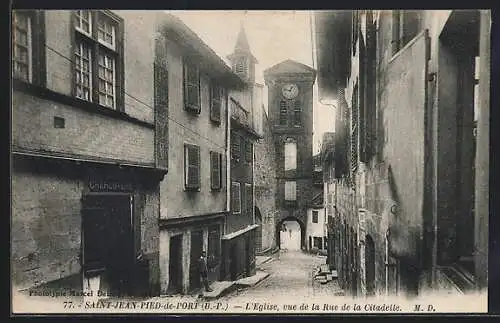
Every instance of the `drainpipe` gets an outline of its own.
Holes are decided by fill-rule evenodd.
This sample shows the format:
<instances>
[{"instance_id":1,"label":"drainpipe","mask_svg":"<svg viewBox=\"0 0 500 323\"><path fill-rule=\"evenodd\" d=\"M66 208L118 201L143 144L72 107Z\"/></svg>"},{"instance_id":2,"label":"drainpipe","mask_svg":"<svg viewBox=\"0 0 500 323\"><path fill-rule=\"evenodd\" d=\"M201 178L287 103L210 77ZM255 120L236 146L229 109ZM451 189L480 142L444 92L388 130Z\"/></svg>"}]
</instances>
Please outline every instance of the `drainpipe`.
<instances>
[{"instance_id":1,"label":"drainpipe","mask_svg":"<svg viewBox=\"0 0 500 323\"><path fill-rule=\"evenodd\" d=\"M225 148L226 166L226 214L229 214L230 210L231 190L230 167L231 167L230 144L231 146L230 135L231 126L230 119L230 114L229 93L229 89L226 94L226 125L225 129L226 133L226 146ZM227 219L227 215L224 219L223 230L223 235L227 234L226 233Z\"/></svg>"},{"instance_id":2,"label":"drainpipe","mask_svg":"<svg viewBox=\"0 0 500 323\"><path fill-rule=\"evenodd\" d=\"M253 199L252 208L252 224L254 225L256 224L255 209L255 204L256 200L255 195L255 142L252 146L252 195Z\"/></svg>"}]
</instances>

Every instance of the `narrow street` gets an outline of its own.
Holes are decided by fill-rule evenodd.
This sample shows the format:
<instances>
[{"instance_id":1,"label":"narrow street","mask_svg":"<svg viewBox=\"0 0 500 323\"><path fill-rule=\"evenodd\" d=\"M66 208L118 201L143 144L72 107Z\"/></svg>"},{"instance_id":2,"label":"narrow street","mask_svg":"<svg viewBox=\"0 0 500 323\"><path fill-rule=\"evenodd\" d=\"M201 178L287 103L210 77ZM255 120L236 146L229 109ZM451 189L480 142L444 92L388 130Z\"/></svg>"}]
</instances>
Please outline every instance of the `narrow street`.
<instances>
[{"instance_id":1,"label":"narrow street","mask_svg":"<svg viewBox=\"0 0 500 323\"><path fill-rule=\"evenodd\" d=\"M273 255L273 259L260 265L260 269L270 274L265 280L252 287L235 291L221 298L221 300L234 302L255 301L274 301L282 299L299 300L320 297L324 299L330 299L337 298L343 293L336 280L331 281L326 284L321 284L314 279L314 271L320 265L325 263L325 257L303 253L302 251L287 251L282 250Z\"/></svg>"}]
</instances>

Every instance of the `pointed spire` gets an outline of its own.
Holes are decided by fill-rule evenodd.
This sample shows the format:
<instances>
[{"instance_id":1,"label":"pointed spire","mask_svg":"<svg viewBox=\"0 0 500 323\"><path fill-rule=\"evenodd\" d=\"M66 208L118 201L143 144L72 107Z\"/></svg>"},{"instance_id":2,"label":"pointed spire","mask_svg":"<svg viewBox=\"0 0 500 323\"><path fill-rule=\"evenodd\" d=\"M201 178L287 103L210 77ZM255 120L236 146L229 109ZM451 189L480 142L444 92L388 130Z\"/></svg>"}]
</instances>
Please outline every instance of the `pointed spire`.
<instances>
[{"instance_id":1,"label":"pointed spire","mask_svg":"<svg viewBox=\"0 0 500 323\"><path fill-rule=\"evenodd\" d=\"M243 21L241 21L240 24L240 28L235 47L234 52L235 53L245 52L246 53L250 53L250 45L249 47L247 36L244 28Z\"/></svg>"}]
</instances>

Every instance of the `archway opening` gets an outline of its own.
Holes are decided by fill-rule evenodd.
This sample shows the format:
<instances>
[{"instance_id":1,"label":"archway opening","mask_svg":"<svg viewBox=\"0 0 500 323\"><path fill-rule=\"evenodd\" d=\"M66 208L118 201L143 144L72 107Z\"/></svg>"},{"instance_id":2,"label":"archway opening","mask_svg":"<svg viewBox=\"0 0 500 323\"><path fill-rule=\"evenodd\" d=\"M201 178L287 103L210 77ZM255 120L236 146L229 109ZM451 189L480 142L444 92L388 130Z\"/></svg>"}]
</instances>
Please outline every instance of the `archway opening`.
<instances>
[{"instance_id":1,"label":"archway opening","mask_svg":"<svg viewBox=\"0 0 500 323\"><path fill-rule=\"evenodd\" d=\"M298 251L304 249L305 245L304 239L305 237L305 226L297 218L293 217L288 217L283 219L278 223L277 228L277 239L279 250Z\"/></svg>"}]
</instances>

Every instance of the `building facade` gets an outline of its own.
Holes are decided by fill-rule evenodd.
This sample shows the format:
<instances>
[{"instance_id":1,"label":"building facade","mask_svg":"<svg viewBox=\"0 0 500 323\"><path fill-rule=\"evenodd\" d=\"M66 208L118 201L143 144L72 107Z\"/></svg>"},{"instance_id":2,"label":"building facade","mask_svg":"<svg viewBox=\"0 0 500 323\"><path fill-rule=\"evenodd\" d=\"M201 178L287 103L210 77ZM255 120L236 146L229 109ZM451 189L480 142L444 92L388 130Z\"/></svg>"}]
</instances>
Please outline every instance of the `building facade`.
<instances>
[{"instance_id":1,"label":"building facade","mask_svg":"<svg viewBox=\"0 0 500 323\"><path fill-rule=\"evenodd\" d=\"M313 157L312 185L311 189L314 194L307 210L307 215L306 234L308 242L307 249L309 251L326 251L327 247L327 225L328 221L325 210L324 195L324 190L323 175L321 159L321 154L318 154Z\"/></svg>"},{"instance_id":2,"label":"building facade","mask_svg":"<svg viewBox=\"0 0 500 323\"><path fill-rule=\"evenodd\" d=\"M255 65L257 61L251 52L245 31L242 24L239 32L233 53L228 56L234 73L240 77L245 83L245 87L233 90L229 92L230 126L230 197L230 211L226 218L226 229L223 238L223 279L228 280L235 280L256 274L255 259L257 234L259 227L256 223L255 214L254 183L255 153L254 149L256 141L262 136L256 131L260 120L256 118L260 113L262 105L262 86L255 84Z\"/></svg>"},{"instance_id":3,"label":"building facade","mask_svg":"<svg viewBox=\"0 0 500 323\"><path fill-rule=\"evenodd\" d=\"M335 252L333 234L333 229L335 210L335 198L336 188L334 160L335 150L335 132L327 132L323 134L321 145L321 160L323 180L324 203L325 207L325 212L327 220L327 228L326 232L327 238L327 263L332 270L336 268L334 260L335 260Z\"/></svg>"},{"instance_id":4,"label":"building facade","mask_svg":"<svg viewBox=\"0 0 500 323\"><path fill-rule=\"evenodd\" d=\"M303 64L290 60L286 60L264 71L265 82L268 87L268 104L269 118L275 151L276 161L276 177L277 181L276 198L279 215L276 219L276 239L279 245L279 237L283 222L290 220L297 221L300 226L301 248L306 249L307 243L306 234L307 212L313 197L311 188L313 167L312 159L313 151L312 147L313 125L313 93L312 89L316 75L315 70Z\"/></svg>"},{"instance_id":5,"label":"building facade","mask_svg":"<svg viewBox=\"0 0 500 323\"><path fill-rule=\"evenodd\" d=\"M364 295L398 294L412 296L440 289L452 293L483 289L487 286L488 224L488 180L489 92L490 12L482 10L412 11L364 11L325 12L316 14L320 96L337 99L334 164L337 187L333 235L337 268L342 285L353 294Z\"/></svg>"},{"instance_id":6,"label":"building facade","mask_svg":"<svg viewBox=\"0 0 500 323\"><path fill-rule=\"evenodd\" d=\"M161 45L163 55L161 59L168 81L168 128L169 150L168 160L169 172L160 186L160 254L161 288L162 294L190 293L200 288L198 260L203 250L207 253L209 272L209 281L219 280L222 276L223 265L221 240L224 233L224 221L229 210L228 205L229 184L227 170L229 163L228 139L229 123L228 96L229 90L244 85L241 79L233 73L223 60L177 17L164 13L158 23L158 41Z\"/></svg>"},{"instance_id":7,"label":"building facade","mask_svg":"<svg viewBox=\"0 0 500 323\"><path fill-rule=\"evenodd\" d=\"M13 85L12 108L12 193L11 262L13 289L20 290L43 288L64 288L79 291L91 287L119 295L158 294L160 285L158 224L159 210L159 183L167 171L168 143L161 117L164 113L162 80L156 77L154 13L144 12L140 14L117 10L77 10L23 11L13 11L13 46L12 59ZM137 75L141 75L141 82L136 82Z\"/></svg>"},{"instance_id":8,"label":"building facade","mask_svg":"<svg viewBox=\"0 0 500 323\"><path fill-rule=\"evenodd\" d=\"M255 217L256 223L261 227L257 229L256 238L256 254L269 252L274 250L277 246L276 227L275 219L279 217L279 212L277 208L276 191L277 186L276 177L276 165L275 148L271 130L271 126L266 111L263 111L263 126L262 139L255 144L255 211Z\"/></svg>"}]
</instances>

